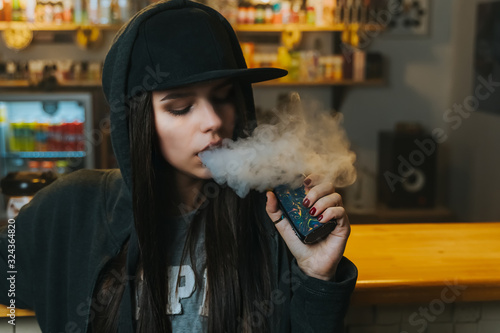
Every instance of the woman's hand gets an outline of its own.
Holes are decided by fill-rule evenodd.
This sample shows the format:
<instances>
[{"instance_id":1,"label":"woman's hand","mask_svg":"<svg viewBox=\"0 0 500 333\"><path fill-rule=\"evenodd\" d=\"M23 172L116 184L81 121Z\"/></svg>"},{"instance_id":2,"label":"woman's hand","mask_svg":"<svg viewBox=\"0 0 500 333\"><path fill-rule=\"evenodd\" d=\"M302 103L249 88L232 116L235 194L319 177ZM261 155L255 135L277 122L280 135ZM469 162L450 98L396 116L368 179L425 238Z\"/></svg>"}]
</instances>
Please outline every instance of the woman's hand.
<instances>
[{"instance_id":1,"label":"woman's hand","mask_svg":"<svg viewBox=\"0 0 500 333\"><path fill-rule=\"evenodd\" d=\"M345 249L346 243L350 233L350 226L349 221L342 204L341 196L336 192L332 183L322 181L319 175L310 175L305 179L304 183L306 191L306 196L303 203L304 206L310 209L310 214L316 217L323 223L337 218L337 226L327 237L314 244L304 244L295 234L290 224L286 218L276 224L275 225L293 255L296 259L299 266L303 272L312 277L324 280L330 280L334 277L338 264L342 257ZM272 221L276 221L281 217L282 213L278 205L277 199L273 192L268 191L267 198L266 210Z\"/></svg>"}]
</instances>

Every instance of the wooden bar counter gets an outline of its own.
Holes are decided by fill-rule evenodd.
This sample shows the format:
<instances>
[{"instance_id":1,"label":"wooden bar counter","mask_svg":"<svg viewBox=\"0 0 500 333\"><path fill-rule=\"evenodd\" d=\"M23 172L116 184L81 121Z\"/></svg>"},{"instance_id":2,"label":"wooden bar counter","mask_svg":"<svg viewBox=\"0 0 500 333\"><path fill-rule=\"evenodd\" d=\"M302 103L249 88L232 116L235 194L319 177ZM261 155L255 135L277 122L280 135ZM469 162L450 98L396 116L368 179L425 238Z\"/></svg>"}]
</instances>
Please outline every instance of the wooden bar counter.
<instances>
[{"instance_id":1,"label":"wooden bar counter","mask_svg":"<svg viewBox=\"0 0 500 333\"><path fill-rule=\"evenodd\" d=\"M352 230L345 254L358 267L359 273L357 285L352 297L353 305L421 303L439 299L454 301L489 301L500 300L500 221L490 223L436 223L402 224L374 224L352 225ZM16 316L33 316L33 312L17 310ZM8 316L6 309L3 305L0 309L0 317Z\"/></svg>"},{"instance_id":2,"label":"wooden bar counter","mask_svg":"<svg viewBox=\"0 0 500 333\"><path fill-rule=\"evenodd\" d=\"M487 301L500 300L500 222L482 223L464 223L373 224L353 225L345 255L358 266L359 273L356 289L352 297L352 304L364 305L373 304L395 304L428 302L434 299L446 299L456 301Z\"/></svg>"}]
</instances>

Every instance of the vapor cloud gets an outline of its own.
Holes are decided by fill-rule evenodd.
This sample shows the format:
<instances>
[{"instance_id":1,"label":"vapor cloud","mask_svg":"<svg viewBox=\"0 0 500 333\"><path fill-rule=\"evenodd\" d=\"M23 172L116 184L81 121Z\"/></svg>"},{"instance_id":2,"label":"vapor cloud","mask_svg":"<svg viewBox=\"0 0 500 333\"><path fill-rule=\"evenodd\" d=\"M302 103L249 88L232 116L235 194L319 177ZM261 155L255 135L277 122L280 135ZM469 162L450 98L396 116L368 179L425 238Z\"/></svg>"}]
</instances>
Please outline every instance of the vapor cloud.
<instances>
[{"instance_id":1,"label":"vapor cloud","mask_svg":"<svg viewBox=\"0 0 500 333\"><path fill-rule=\"evenodd\" d=\"M227 139L223 141L222 147L200 153L200 157L205 166L210 170L216 182L220 184L227 184L241 197L246 196L251 188L261 192L279 185L287 184L293 187L299 187L304 179L303 175L313 173L322 175L333 182L336 187L342 187L352 184L356 178L356 172L354 167L355 155L349 148L350 144L341 125L341 115L332 116L324 112L308 110L303 110L299 95L293 92L287 105L267 115L266 122L257 126L251 136L234 141Z\"/></svg>"}]
</instances>

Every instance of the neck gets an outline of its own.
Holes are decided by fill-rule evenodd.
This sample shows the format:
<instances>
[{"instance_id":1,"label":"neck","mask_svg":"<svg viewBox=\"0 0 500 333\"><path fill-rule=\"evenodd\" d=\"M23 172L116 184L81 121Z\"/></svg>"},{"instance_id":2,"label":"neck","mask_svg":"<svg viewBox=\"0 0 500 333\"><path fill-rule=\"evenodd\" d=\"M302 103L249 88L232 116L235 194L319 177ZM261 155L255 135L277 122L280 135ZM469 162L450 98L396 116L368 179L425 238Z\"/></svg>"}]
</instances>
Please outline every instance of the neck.
<instances>
[{"instance_id":1,"label":"neck","mask_svg":"<svg viewBox=\"0 0 500 333\"><path fill-rule=\"evenodd\" d=\"M176 172L176 186L178 190L179 198L179 204L178 209L182 215L197 208L201 205L203 196L201 192L202 187L205 180L197 179L180 172Z\"/></svg>"}]
</instances>

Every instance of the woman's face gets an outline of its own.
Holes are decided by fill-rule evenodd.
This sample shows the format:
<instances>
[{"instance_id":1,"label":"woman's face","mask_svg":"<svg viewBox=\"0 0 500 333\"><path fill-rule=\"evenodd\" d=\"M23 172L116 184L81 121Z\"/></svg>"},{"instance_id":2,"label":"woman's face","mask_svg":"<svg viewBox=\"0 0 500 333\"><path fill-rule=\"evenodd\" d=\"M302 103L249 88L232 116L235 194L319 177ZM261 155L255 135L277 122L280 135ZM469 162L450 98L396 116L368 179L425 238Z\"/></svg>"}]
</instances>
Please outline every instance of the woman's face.
<instances>
[{"instance_id":1,"label":"woman's face","mask_svg":"<svg viewBox=\"0 0 500 333\"><path fill-rule=\"evenodd\" d=\"M163 157L181 173L196 179L208 179L212 177L211 173L202 163L198 153L211 147L220 145L223 138L232 138L235 122L234 88L232 83L225 78L219 80L197 84L192 86L161 91L154 91L152 95L155 121L155 125Z\"/></svg>"}]
</instances>

